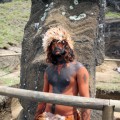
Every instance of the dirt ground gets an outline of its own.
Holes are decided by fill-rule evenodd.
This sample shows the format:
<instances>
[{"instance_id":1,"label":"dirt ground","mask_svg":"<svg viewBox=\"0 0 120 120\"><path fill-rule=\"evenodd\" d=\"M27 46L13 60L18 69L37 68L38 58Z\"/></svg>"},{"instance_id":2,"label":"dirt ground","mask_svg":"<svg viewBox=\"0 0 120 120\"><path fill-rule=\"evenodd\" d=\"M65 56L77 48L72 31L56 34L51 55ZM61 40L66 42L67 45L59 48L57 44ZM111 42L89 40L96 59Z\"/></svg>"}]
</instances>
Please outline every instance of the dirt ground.
<instances>
[{"instance_id":1,"label":"dirt ground","mask_svg":"<svg viewBox=\"0 0 120 120\"><path fill-rule=\"evenodd\" d=\"M105 62L101 65L97 67L96 68L96 86L99 90L99 88L103 90L110 91L119 91L120 93L120 73L114 70L119 67L120 67L120 60L119 62L113 61L103 61Z\"/></svg>"},{"instance_id":2,"label":"dirt ground","mask_svg":"<svg viewBox=\"0 0 120 120\"><path fill-rule=\"evenodd\" d=\"M108 93L110 93L111 92L115 94L115 92L119 93L119 94L115 95L116 96L109 94L109 97L106 95L104 95L104 98L102 94L101 96L105 99L107 98L112 99L116 99L120 100L120 78L120 73L119 73L113 69L116 69L114 68L120 67L120 62L112 61L104 61L104 63L96 68L96 88L99 89L103 90L105 94L105 91L107 95ZM120 120L120 112L115 112L114 115L116 119L116 120Z\"/></svg>"},{"instance_id":3,"label":"dirt ground","mask_svg":"<svg viewBox=\"0 0 120 120\"><path fill-rule=\"evenodd\" d=\"M5 57L0 57L0 85L5 86L12 86L19 83L20 79L20 56L3 56ZM16 120L14 119L15 117L13 116L17 116L17 115L20 110L21 106L20 106L18 101L16 104L16 100L13 99L13 101L10 97L10 100L6 100L6 98L2 99L1 95L0 97L0 120ZM21 52L21 48L17 47L10 47L10 48L6 50L4 49L0 49L0 55L10 54L19 53Z\"/></svg>"}]
</instances>

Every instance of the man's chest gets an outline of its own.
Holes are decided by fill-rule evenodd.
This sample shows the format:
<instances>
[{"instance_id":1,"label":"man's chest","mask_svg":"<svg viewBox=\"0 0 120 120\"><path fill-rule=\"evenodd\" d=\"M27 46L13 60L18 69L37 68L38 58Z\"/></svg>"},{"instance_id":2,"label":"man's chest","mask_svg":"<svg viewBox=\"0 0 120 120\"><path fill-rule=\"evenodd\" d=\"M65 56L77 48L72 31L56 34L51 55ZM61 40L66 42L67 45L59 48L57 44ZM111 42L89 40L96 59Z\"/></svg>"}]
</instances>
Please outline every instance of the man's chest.
<instances>
[{"instance_id":1,"label":"man's chest","mask_svg":"<svg viewBox=\"0 0 120 120\"><path fill-rule=\"evenodd\" d=\"M77 74L79 70L82 66L82 64L78 62L71 62L73 63L69 63L65 65L61 65L57 66L53 65L49 66L46 70L48 82L52 87L54 93L61 93L68 87L70 88L75 86L76 84L77 78Z\"/></svg>"},{"instance_id":2,"label":"man's chest","mask_svg":"<svg viewBox=\"0 0 120 120\"><path fill-rule=\"evenodd\" d=\"M65 67L65 66L61 68L56 67L52 67L48 69L50 70L47 70L48 79L49 85L50 83L53 87L55 94L57 92L58 93L63 91L66 87L70 85L72 79L73 82L75 80L74 76L75 78L76 72L76 71L74 67L70 66L71 67Z\"/></svg>"},{"instance_id":3,"label":"man's chest","mask_svg":"<svg viewBox=\"0 0 120 120\"><path fill-rule=\"evenodd\" d=\"M66 83L70 82L70 78L74 76L76 73L75 68L74 70L74 66L73 68L71 67L64 67L60 68L56 67L50 67L52 68L48 70L50 71L47 72L48 77L48 81L53 84L54 83L58 82L59 83Z\"/></svg>"}]
</instances>

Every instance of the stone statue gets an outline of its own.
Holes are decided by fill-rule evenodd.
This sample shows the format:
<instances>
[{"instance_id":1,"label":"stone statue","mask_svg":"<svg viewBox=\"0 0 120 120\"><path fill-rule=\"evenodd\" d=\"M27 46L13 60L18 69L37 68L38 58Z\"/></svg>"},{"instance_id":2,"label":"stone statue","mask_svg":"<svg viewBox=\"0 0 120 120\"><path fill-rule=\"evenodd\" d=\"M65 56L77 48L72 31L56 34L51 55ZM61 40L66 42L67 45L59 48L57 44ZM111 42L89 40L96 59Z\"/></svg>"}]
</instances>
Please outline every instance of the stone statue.
<instances>
[{"instance_id":1,"label":"stone statue","mask_svg":"<svg viewBox=\"0 0 120 120\"><path fill-rule=\"evenodd\" d=\"M70 33L74 41L74 45L75 51L77 55L77 60L81 62L87 69L89 71L90 77L90 95L91 97L95 97L96 92L95 87L95 70L96 66L101 64L103 62L104 56L104 4L104 0L32 0L31 12L29 20L25 27L24 36L22 44L21 68L21 70L20 88L25 89L31 90L40 91L43 89L43 74L47 66L46 61L45 63L46 56L43 50L42 45L42 39L44 34L50 27L54 27L55 26L60 25L67 29ZM23 109L20 114L18 118L18 120L33 120L33 119L35 112L37 103L34 101L32 101L20 99L20 102L23 107ZM100 116L98 114L94 115L92 120L94 120L95 116Z\"/></svg>"}]
</instances>

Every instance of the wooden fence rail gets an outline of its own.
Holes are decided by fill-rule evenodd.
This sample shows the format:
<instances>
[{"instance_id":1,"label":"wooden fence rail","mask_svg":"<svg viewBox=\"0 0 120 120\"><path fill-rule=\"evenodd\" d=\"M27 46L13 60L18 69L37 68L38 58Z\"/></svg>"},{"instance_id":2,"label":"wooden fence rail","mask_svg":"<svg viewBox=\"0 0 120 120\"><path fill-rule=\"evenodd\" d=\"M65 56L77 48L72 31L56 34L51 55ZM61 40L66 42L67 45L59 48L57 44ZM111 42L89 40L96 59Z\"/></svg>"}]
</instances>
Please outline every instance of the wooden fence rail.
<instances>
[{"instance_id":1,"label":"wooden fence rail","mask_svg":"<svg viewBox=\"0 0 120 120\"><path fill-rule=\"evenodd\" d=\"M89 98L77 96L63 95L56 94L50 93L41 92L29 90L20 89L16 88L8 87L4 86L0 86L0 95L11 96L9 97L14 97L22 99L27 99L33 101L43 102L59 104L61 105L74 106L78 108L80 107L81 108L85 108L98 110L102 110L103 112L103 120L107 120L113 120L113 117L110 118L110 116L112 116L114 111L119 112L120 112L120 101L116 100L110 100L94 98ZM112 113L110 110L111 106L112 107L111 111L114 107L114 109ZM106 108L108 109L103 109ZM109 119L107 119L108 117Z\"/></svg>"},{"instance_id":2,"label":"wooden fence rail","mask_svg":"<svg viewBox=\"0 0 120 120\"><path fill-rule=\"evenodd\" d=\"M21 56L21 53L14 53L10 54L0 54L0 57L13 56Z\"/></svg>"},{"instance_id":3,"label":"wooden fence rail","mask_svg":"<svg viewBox=\"0 0 120 120\"><path fill-rule=\"evenodd\" d=\"M111 61L120 62L120 59L104 59L104 61Z\"/></svg>"}]
</instances>

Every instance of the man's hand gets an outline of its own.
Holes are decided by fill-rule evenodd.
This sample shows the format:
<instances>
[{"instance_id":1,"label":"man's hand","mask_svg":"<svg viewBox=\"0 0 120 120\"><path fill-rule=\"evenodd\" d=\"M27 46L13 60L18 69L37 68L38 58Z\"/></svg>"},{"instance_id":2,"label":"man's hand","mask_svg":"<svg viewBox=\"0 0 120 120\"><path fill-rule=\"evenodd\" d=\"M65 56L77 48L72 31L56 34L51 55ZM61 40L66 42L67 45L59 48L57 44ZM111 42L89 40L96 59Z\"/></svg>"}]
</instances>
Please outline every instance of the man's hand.
<instances>
[{"instance_id":1,"label":"man's hand","mask_svg":"<svg viewBox=\"0 0 120 120\"><path fill-rule=\"evenodd\" d=\"M38 116L42 114L44 112L46 105L46 103L39 103L37 107L35 115L34 120L37 120Z\"/></svg>"},{"instance_id":2,"label":"man's hand","mask_svg":"<svg viewBox=\"0 0 120 120\"><path fill-rule=\"evenodd\" d=\"M88 109L81 109L81 116L82 120L90 120L90 110Z\"/></svg>"}]
</instances>

